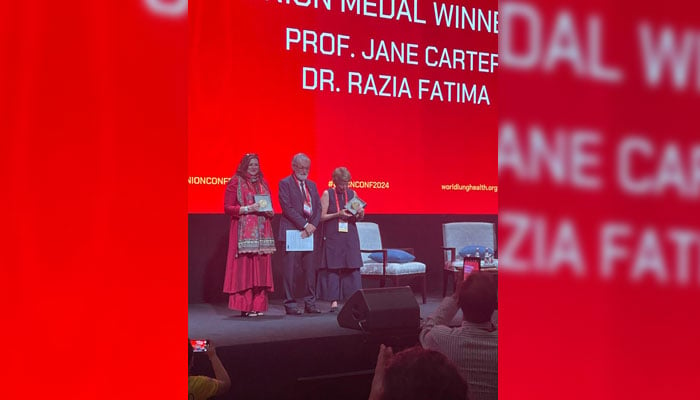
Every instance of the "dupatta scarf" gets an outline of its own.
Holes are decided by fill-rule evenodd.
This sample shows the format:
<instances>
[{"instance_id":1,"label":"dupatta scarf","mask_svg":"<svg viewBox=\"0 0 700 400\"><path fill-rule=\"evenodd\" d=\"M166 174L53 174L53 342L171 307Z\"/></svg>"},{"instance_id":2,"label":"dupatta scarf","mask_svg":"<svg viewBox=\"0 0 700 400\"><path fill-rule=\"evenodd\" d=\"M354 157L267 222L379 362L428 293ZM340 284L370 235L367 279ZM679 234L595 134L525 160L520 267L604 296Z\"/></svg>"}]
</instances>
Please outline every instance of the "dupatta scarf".
<instances>
[{"instance_id":1,"label":"dupatta scarf","mask_svg":"<svg viewBox=\"0 0 700 400\"><path fill-rule=\"evenodd\" d=\"M255 214L238 215L238 253L246 253L269 254L274 253L276 249L272 227L269 218L263 215ZM262 179L246 179L240 176L236 175L238 180L237 191L237 197L238 203L242 206L246 206L255 204L255 194L266 194L270 195L270 191L266 181Z\"/></svg>"}]
</instances>

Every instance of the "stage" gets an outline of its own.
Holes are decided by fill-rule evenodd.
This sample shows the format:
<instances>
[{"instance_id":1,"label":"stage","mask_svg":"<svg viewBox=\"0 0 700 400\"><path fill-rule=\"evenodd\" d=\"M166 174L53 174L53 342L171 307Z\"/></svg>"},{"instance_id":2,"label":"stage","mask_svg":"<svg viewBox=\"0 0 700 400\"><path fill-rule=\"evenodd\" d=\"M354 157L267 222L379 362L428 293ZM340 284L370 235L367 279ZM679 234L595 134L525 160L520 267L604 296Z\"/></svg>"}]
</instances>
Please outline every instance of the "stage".
<instances>
[{"instance_id":1,"label":"stage","mask_svg":"<svg viewBox=\"0 0 700 400\"><path fill-rule=\"evenodd\" d=\"M197 303L189 305L189 337L194 338L206 338L211 340L231 377L232 389L224 399L367 399L379 344L384 343L400 349L416 344L418 332L399 332L367 333L338 326L337 313L329 313L330 306L329 302L317 302L323 314L285 315L281 300L273 299L265 315L256 317L241 317L239 312L227 309L226 304ZM422 321L435 310L441 301L440 297L428 297L427 304L422 304L419 293L415 293ZM214 376L205 356L197 355L193 372ZM461 319L460 312L451 323L459 326Z\"/></svg>"}]
</instances>

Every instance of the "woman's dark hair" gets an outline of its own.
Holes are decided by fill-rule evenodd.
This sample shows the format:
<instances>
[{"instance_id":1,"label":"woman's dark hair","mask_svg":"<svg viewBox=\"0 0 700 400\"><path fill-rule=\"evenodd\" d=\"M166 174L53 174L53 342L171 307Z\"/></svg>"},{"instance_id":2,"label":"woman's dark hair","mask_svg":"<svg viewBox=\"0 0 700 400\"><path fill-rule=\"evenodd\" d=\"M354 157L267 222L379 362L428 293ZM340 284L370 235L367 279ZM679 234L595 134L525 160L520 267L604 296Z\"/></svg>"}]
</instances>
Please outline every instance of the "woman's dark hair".
<instances>
[{"instance_id":1,"label":"woman's dark hair","mask_svg":"<svg viewBox=\"0 0 700 400\"><path fill-rule=\"evenodd\" d=\"M255 153L246 153L242 158L237 168L236 175L246 179L250 178L248 175L247 170L251 160L256 159L260 162L259 156ZM258 179L263 179L262 169L261 168L258 174Z\"/></svg>"}]
</instances>

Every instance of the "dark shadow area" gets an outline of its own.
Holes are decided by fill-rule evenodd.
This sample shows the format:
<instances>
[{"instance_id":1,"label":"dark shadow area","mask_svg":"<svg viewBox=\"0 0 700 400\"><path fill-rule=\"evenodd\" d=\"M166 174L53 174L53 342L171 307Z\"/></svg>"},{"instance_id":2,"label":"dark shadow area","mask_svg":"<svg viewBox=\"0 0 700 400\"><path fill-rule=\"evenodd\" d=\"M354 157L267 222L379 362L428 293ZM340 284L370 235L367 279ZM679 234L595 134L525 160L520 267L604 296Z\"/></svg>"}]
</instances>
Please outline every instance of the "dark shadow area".
<instances>
[{"instance_id":1,"label":"dark shadow area","mask_svg":"<svg viewBox=\"0 0 700 400\"><path fill-rule=\"evenodd\" d=\"M389 344L398 351L417 344L418 337L417 332L396 332L389 334L362 334L251 344L221 347L217 348L217 353L231 376L232 390L219 399L235 399L258 400L268 399L285 400L307 399L366 400L369 394L373 372L380 343ZM197 353L192 373L213 376L213 372L205 355Z\"/></svg>"}]
</instances>

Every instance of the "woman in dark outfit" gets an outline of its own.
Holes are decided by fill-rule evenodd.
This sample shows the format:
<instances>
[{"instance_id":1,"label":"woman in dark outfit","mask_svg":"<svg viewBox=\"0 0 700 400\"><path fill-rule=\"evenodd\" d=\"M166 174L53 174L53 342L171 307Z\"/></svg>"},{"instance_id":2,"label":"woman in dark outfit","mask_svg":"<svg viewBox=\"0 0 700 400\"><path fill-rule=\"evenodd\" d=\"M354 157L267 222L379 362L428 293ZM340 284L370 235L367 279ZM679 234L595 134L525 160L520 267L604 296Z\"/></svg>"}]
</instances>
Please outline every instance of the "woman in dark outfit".
<instances>
[{"instance_id":1,"label":"woman in dark outfit","mask_svg":"<svg viewBox=\"0 0 700 400\"><path fill-rule=\"evenodd\" d=\"M336 187L327 189L321 197L322 209L321 213L322 231L322 251L321 268L324 268L319 276L318 291L320 298L331 301L331 312L335 312L338 307L338 301L345 300L362 287L361 283L360 268L363 264L360 249L360 245L356 222L364 218L364 210L360 208L355 216L344 208L348 201L355 197L355 192L347 186L352 177L346 167L338 167L333 171L332 179Z\"/></svg>"}]
</instances>

